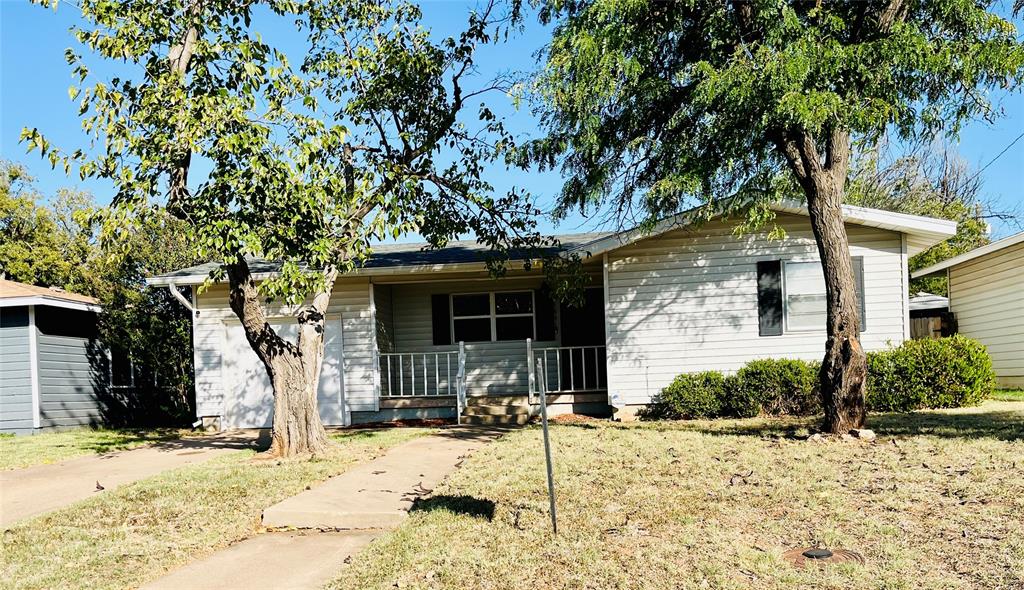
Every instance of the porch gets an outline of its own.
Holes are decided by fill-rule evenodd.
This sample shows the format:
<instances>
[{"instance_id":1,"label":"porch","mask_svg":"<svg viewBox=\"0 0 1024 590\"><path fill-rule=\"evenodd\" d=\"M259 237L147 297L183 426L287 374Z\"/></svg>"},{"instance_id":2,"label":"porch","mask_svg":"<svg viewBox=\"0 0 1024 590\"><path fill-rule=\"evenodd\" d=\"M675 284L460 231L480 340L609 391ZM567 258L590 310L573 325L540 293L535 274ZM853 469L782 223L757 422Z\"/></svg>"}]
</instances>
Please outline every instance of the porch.
<instances>
[{"instance_id":1,"label":"porch","mask_svg":"<svg viewBox=\"0 0 1024 590\"><path fill-rule=\"evenodd\" d=\"M607 358L604 338L603 289L589 289L582 307L559 306L542 290L540 277L471 282L458 280L407 284L374 284L373 305L376 329L374 385L381 413L405 417L450 417L474 423L523 423L539 411L539 392L545 392L552 413L607 414Z\"/></svg>"}]
</instances>

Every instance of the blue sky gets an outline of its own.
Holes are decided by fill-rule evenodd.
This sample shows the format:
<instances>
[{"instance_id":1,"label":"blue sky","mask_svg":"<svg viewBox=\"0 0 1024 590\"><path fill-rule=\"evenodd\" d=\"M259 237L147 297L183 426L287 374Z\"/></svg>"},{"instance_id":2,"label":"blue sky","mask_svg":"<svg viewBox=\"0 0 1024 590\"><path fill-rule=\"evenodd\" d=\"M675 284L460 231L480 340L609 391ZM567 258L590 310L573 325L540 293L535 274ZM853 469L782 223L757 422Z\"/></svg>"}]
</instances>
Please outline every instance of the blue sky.
<instances>
[{"instance_id":1,"label":"blue sky","mask_svg":"<svg viewBox=\"0 0 1024 590\"><path fill-rule=\"evenodd\" d=\"M99 181L82 182L53 169L36 155L27 155L18 138L23 127L39 127L54 144L66 148L84 147L77 106L68 99L67 90L72 81L63 50L74 43L67 30L77 17L74 6L65 4L55 13L21 0L0 0L0 157L27 165L42 194L53 194L58 188L68 186L91 190L101 203L109 200L109 185ZM992 97L1007 114L994 125L971 123L963 132L956 147L965 159L976 167L985 166L1024 130L1024 93L999 93ZM985 197L1001 209L1024 208L1024 142L1023 138L982 172ZM533 55L544 43L548 32L535 22L529 22L525 31L504 45L488 47L481 53L479 61L482 74L529 70L534 64ZM529 190L543 207L549 206L562 183L558 173L526 173L494 168L488 178L502 192L514 186ZM455 32L464 23L469 4L460 0L434 0L423 3L427 25L442 33ZM515 112L508 103L497 111L510 115L511 128L522 136L535 133L535 120L526 112ZM557 226L546 220L541 223L544 230L565 233L599 228L599 222L574 216ZM1001 237L1019 231L1020 227L994 221L994 236Z\"/></svg>"}]
</instances>

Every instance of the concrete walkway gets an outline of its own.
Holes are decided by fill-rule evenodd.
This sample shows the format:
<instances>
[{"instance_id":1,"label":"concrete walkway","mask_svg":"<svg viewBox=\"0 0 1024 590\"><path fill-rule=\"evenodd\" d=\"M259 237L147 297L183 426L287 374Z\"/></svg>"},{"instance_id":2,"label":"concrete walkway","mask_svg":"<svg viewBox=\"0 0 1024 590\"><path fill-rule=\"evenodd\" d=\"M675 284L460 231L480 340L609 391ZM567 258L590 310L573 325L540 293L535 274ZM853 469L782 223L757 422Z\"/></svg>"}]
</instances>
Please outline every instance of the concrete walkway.
<instances>
[{"instance_id":1,"label":"concrete walkway","mask_svg":"<svg viewBox=\"0 0 1024 590\"><path fill-rule=\"evenodd\" d=\"M176 468L209 460L219 455L259 446L259 431L235 431L221 434L156 443L144 447L112 453L77 458L58 463L0 472L0 528L5 528L18 521L63 507L105 491ZM102 492L96 489L97 481L105 488Z\"/></svg>"},{"instance_id":2,"label":"concrete walkway","mask_svg":"<svg viewBox=\"0 0 1024 590\"><path fill-rule=\"evenodd\" d=\"M301 531L271 532L253 537L184 567L146 586L145 590L239 588L248 590L317 588L338 576L347 558L360 550L374 538L401 523L417 498L429 494L436 485L460 465L463 457L507 431L493 429L459 427L448 429L439 434L421 437L392 449L379 458L359 466L265 510L262 523L269 528L328 529L328 532Z\"/></svg>"}]
</instances>

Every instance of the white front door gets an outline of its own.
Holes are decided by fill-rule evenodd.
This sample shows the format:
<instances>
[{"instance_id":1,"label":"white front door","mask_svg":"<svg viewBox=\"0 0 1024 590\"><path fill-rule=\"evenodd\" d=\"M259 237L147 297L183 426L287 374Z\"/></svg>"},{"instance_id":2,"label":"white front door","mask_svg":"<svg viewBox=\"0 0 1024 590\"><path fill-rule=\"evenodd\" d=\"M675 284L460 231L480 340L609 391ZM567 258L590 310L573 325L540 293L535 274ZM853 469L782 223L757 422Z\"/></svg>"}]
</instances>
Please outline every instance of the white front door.
<instances>
[{"instance_id":1,"label":"white front door","mask_svg":"<svg viewBox=\"0 0 1024 590\"><path fill-rule=\"evenodd\" d=\"M224 420L226 428L263 428L272 426L273 408L273 391L266 369L250 346L239 323L225 323L225 345L222 357L226 396L224 407ZM348 426L349 418L344 399L343 372L343 346L341 319L329 319L326 323L324 358L318 390L318 407L321 419L325 425ZM282 338L294 343L297 333L295 321L277 320L270 323Z\"/></svg>"}]
</instances>

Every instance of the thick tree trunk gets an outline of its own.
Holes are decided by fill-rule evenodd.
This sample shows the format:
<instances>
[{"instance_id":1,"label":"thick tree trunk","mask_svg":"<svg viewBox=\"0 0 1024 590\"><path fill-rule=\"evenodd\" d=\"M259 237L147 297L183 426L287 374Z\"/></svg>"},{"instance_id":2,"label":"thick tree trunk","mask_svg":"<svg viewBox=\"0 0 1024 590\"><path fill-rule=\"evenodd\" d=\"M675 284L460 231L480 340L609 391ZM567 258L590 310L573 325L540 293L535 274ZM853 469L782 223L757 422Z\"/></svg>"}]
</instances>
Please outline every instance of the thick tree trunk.
<instances>
[{"instance_id":1,"label":"thick tree trunk","mask_svg":"<svg viewBox=\"0 0 1024 590\"><path fill-rule=\"evenodd\" d=\"M229 302L242 325L250 345L264 364L273 387L274 397L271 454L278 456L321 455L328 449L329 441L319 416L317 401L318 385L324 350L324 334L327 305L336 274L333 270L328 272L325 290L315 295L311 304L298 315L298 336L295 343L289 342L279 336L268 323L256 285L244 260L240 259L227 266L229 282Z\"/></svg>"},{"instance_id":2,"label":"thick tree trunk","mask_svg":"<svg viewBox=\"0 0 1024 590\"><path fill-rule=\"evenodd\" d=\"M778 131L773 138L804 191L807 200L811 224L821 260L826 290L826 340L825 353L819 376L825 416L823 427L828 433L841 434L864 426L866 418L864 395L867 371L866 355L859 341L860 317L851 256L841 210L849 164L850 142L848 131L836 128L827 133L824 158L810 133L800 129Z\"/></svg>"},{"instance_id":3,"label":"thick tree trunk","mask_svg":"<svg viewBox=\"0 0 1024 590\"><path fill-rule=\"evenodd\" d=\"M811 224L816 240L825 279L827 316L826 325L827 336L824 357L819 375L824 407L824 428L828 433L841 434L865 425L865 387L867 370L866 355L859 341L859 308L849 244L841 211L843 185L828 179L817 179L815 192L807 195Z\"/></svg>"}]
</instances>

